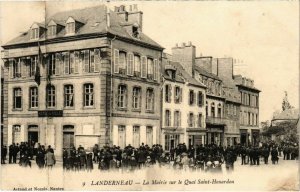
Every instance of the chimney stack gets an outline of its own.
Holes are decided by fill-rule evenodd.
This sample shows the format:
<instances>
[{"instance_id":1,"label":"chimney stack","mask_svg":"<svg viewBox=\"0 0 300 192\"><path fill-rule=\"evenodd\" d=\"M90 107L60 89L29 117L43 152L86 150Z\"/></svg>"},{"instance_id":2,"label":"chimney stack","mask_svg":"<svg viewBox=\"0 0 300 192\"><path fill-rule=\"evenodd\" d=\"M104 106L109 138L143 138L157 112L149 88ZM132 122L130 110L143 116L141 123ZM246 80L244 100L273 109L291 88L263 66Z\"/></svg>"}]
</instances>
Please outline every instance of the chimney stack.
<instances>
[{"instance_id":1,"label":"chimney stack","mask_svg":"<svg viewBox=\"0 0 300 192\"><path fill-rule=\"evenodd\" d=\"M139 26L140 31L142 31L143 25L143 12L138 10L138 8L137 4L134 4L129 6L130 8L129 7L128 18L128 22L137 23Z\"/></svg>"},{"instance_id":2,"label":"chimney stack","mask_svg":"<svg viewBox=\"0 0 300 192\"><path fill-rule=\"evenodd\" d=\"M195 46L192 45L187 47L185 43L182 43L182 47L178 47L178 44L176 44L176 47L172 48L172 61L177 62L179 62L188 73L193 77L194 77L195 60L196 50Z\"/></svg>"}]
</instances>

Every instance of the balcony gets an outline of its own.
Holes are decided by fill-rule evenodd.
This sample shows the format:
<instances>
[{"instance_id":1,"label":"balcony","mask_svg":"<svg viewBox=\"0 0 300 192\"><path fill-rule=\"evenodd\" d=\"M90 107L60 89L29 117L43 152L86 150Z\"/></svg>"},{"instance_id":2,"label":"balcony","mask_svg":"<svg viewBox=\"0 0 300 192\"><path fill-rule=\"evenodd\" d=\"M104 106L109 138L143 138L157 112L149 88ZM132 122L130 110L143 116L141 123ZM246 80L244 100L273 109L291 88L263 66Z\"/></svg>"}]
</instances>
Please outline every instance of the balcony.
<instances>
[{"instance_id":1,"label":"balcony","mask_svg":"<svg viewBox=\"0 0 300 192\"><path fill-rule=\"evenodd\" d=\"M215 125L226 125L226 118L221 117L217 117L207 116L206 119L206 124Z\"/></svg>"}]
</instances>

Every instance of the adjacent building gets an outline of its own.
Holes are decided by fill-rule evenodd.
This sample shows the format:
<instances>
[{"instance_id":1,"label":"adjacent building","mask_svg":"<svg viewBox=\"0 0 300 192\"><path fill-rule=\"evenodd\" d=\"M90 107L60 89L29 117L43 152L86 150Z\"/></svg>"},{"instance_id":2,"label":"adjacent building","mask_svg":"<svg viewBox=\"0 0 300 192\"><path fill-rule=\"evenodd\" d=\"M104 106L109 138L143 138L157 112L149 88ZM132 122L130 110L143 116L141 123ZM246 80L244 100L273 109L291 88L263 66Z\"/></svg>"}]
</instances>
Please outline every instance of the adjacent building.
<instances>
[{"instance_id":1,"label":"adjacent building","mask_svg":"<svg viewBox=\"0 0 300 192\"><path fill-rule=\"evenodd\" d=\"M166 151L176 147L180 143L184 143L189 147L207 143L206 142L205 115L205 94L206 88L202 83L195 80L183 67L180 63L171 61L164 56L162 68L163 66L162 103L162 124L161 143Z\"/></svg>"},{"instance_id":2,"label":"adjacent building","mask_svg":"<svg viewBox=\"0 0 300 192\"><path fill-rule=\"evenodd\" d=\"M259 96L260 90L254 87L254 81L251 79L244 77L240 75L236 75L235 77L234 75L234 81L239 90L241 101L240 99L241 104L240 109L240 143L244 145L257 145L259 141L259 135L260 131L259 124Z\"/></svg>"}]
</instances>

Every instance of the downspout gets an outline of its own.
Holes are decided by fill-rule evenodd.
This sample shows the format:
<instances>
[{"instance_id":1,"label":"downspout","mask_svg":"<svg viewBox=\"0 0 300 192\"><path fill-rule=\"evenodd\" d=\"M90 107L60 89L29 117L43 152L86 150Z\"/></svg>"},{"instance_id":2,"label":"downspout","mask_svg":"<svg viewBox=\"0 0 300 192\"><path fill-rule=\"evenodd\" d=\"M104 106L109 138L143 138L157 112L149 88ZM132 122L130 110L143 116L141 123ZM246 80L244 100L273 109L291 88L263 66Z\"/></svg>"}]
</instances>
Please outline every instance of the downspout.
<instances>
[{"instance_id":1,"label":"downspout","mask_svg":"<svg viewBox=\"0 0 300 192\"><path fill-rule=\"evenodd\" d=\"M113 49L112 43L116 38L116 34L113 39L110 40L111 58L111 63L110 61L111 67L111 74L109 75L110 79L110 95L111 93L110 100L110 118L109 125L110 133L110 137L109 142L112 147L113 136L112 133L113 128L112 125L112 112L113 106L112 108L113 104L113 52L114 54ZM107 98L107 90L106 92L106 100ZM107 104L106 105L107 107Z\"/></svg>"}]
</instances>

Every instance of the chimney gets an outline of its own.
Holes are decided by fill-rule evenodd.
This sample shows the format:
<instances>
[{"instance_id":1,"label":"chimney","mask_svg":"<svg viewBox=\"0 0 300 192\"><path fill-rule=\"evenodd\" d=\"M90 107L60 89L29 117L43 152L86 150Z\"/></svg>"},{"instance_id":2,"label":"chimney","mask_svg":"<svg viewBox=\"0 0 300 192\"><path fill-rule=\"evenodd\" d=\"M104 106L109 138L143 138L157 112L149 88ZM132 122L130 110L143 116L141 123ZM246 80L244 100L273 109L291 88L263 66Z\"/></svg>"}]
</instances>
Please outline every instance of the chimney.
<instances>
[{"instance_id":1,"label":"chimney","mask_svg":"<svg viewBox=\"0 0 300 192\"><path fill-rule=\"evenodd\" d=\"M218 58L218 67L217 65L218 71L218 75L220 78L225 80L229 82L233 82L233 59L232 57L229 57L225 58Z\"/></svg>"},{"instance_id":2,"label":"chimney","mask_svg":"<svg viewBox=\"0 0 300 192\"><path fill-rule=\"evenodd\" d=\"M172 48L172 61L177 62L178 62L182 65L186 72L187 72L193 77L194 77L195 59L196 51L196 47L191 44L191 46L184 46L187 44L183 43L182 42L182 47L175 46L177 47Z\"/></svg>"},{"instance_id":3,"label":"chimney","mask_svg":"<svg viewBox=\"0 0 300 192\"><path fill-rule=\"evenodd\" d=\"M128 20L128 11L127 13L125 5L121 5L121 6L116 8L115 6L115 9L116 13L127 22Z\"/></svg>"},{"instance_id":4,"label":"chimney","mask_svg":"<svg viewBox=\"0 0 300 192\"><path fill-rule=\"evenodd\" d=\"M137 4L132 5L128 6L130 7L128 14L128 22L137 23L139 26L140 31L142 31L143 25L143 12L138 10Z\"/></svg>"}]
</instances>

